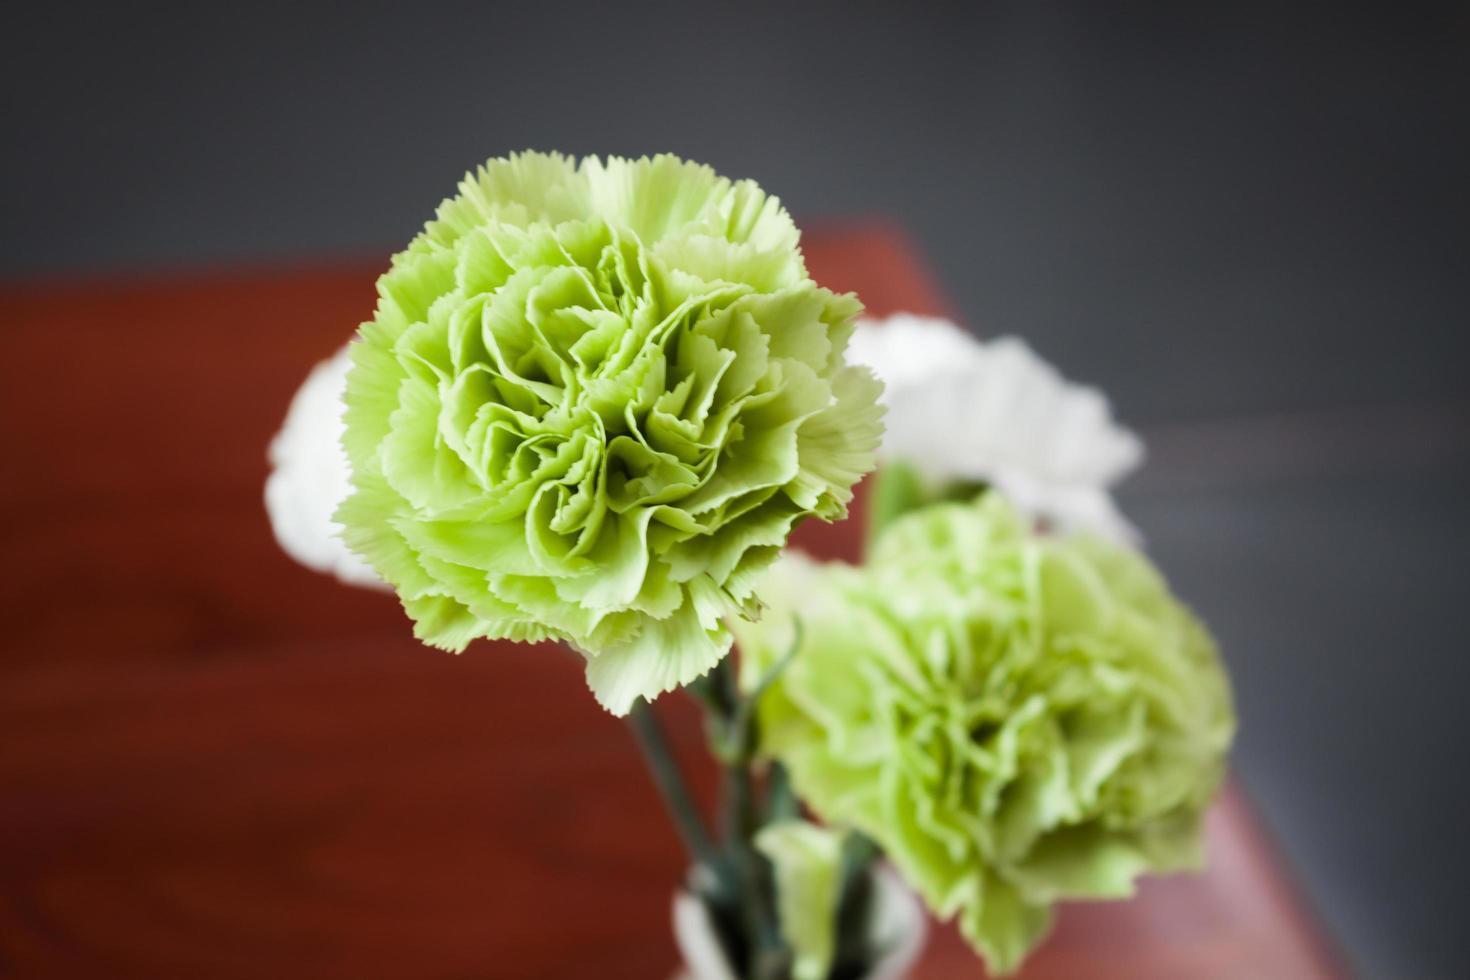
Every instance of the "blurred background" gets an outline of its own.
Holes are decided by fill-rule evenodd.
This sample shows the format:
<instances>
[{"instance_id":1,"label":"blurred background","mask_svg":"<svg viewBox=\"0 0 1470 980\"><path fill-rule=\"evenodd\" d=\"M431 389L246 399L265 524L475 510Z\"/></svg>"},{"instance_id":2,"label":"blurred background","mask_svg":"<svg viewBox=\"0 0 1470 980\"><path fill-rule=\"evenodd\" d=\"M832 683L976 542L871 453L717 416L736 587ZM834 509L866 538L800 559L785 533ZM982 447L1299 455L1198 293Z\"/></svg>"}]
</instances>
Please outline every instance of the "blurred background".
<instances>
[{"instance_id":1,"label":"blurred background","mask_svg":"<svg viewBox=\"0 0 1470 980\"><path fill-rule=\"evenodd\" d=\"M379 262L410 237L470 165L521 147L632 155L669 150L773 189L804 223L869 216L903 227L941 283L957 318L983 335L1019 334L1072 378L1100 385L1151 447L1150 464L1122 492L1156 559L1218 633L1237 681L1243 723L1236 765L1335 937L1366 977L1448 976L1460 973L1470 852L1461 842L1470 793L1464 717L1470 662L1455 616L1466 600L1463 566L1470 536L1470 387L1466 383L1470 207L1470 18L1465 7L1289 10L1288 5L898 4L325 4L29 4L0 14L9 51L0 66L6 147L0 167L0 276L11 283L159 277L173 273L354 259Z\"/></svg>"}]
</instances>

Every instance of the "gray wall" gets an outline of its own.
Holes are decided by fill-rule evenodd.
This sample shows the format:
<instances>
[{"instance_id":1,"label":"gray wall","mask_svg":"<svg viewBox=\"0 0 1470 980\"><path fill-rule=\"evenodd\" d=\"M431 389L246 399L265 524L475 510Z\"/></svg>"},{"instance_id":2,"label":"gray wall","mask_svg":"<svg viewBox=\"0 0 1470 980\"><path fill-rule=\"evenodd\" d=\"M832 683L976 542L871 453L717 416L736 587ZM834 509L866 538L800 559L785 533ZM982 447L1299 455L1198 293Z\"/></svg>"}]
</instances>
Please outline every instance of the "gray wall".
<instances>
[{"instance_id":1,"label":"gray wall","mask_svg":"<svg viewBox=\"0 0 1470 980\"><path fill-rule=\"evenodd\" d=\"M1470 394L1464 381L1467 284L1467 16L1449 10L1284 12L1280 5L1104 10L1102 5L725 5L288 4L38 6L4 14L8 54L0 63L5 129L0 276L11 278L387 253L407 239L468 166L524 146L628 155L668 149L762 181L802 216L873 214L897 217L921 243L967 323L987 334L1018 332L1069 373L1110 390L1124 418L1153 435L1154 463L1124 494L1159 560L1218 629L1237 676L1244 719L1239 764L1342 940L1368 976L1449 976L1459 971L1460 886L1470 872L1457 827L1470 799L1460 705L1470 674L1452 604L1464 596L1459 561L1470 541Z\"/></svg>"}]
</instances>

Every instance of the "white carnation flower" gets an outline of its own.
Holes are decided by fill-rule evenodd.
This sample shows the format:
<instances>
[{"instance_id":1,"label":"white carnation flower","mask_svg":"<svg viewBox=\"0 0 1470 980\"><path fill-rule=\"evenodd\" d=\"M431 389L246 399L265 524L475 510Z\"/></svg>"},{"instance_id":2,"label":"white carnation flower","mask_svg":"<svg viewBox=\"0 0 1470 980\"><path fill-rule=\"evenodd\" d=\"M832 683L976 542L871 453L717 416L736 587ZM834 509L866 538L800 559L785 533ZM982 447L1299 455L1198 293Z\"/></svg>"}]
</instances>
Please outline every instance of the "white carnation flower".
<instances>
[{"instance_id":1,"label":"white carnation flower","mask_svg":"<svg viewBox=\"0 0 1470 980\"><path fill-rule=\"evenodd\" d=\"M1108 489L1142 462L1143 446L1137 435L1115 423L1106 397L1094 388L1069 383L1019 339L1007 337L984 343L947 320L898 313L884 321L860 321L849 347L849 360L870 366L885 384L886 433L880 453L884 459L906 462L931 482L981 481L999 488L1021 509L1063 531L1087 531L1116 540L1136 542L1137 532L1118 510Z\"/></svg>"},{"instance_id":2,"label":"white carnation flower","mask_svg":"<svg viewBox=\"0 0 1470 980\"><path fill-rule=\"evenodd\" d=\"M278 544L297 562L314 570L333 574L342 581L353 585L387 588L375 571L349 550L339 537L341 526L332 519L337 507L351 492L349 463L340 443L343 427L343 396L351 363L345 346L334 356L317 364L295 395L282 428L270 444L269 457L273 470L266 482L265 503Z\"/></svg>"}]
</instances>

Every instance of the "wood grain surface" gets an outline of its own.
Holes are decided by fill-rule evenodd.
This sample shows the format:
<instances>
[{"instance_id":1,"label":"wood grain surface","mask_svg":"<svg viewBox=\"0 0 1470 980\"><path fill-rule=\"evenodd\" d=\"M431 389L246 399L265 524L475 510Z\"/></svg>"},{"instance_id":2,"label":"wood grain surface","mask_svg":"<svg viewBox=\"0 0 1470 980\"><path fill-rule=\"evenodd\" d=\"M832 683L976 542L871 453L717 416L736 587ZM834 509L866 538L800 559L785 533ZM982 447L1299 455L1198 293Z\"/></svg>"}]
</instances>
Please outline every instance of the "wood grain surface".
<instances>
[{"instance_id":1,"label":"wood grain surface","mask_svg":"<svg viewBox=\"0 0 1470 980\"><path fill-rule=\"evenodd\" d=\"M334 350L371 311L375 264L0 286L5 342L0 372L3 657L0 661L0 977L666 978L675 966L667 903L682 866L679 851L626 731L585 693L579 664L555 648L481 643L459 658L418 647L392 597L346 587L297 567L275 547L261 503L266 445L310 364ZM1210 817L1211 870L1203 876L1147 881L1135 902L1066 907L1056 932L1021 975L1034 978L1329 977L1342 971L1237 790L1228 791ZM878 225L822 228L805 239L812 274L837 290L858 290L872 311L945 312L940 293L900 234ZM712 786L693 709L675 697L659 704L706 800ZM919 975L928 979L982 974L951 928L936 927ZM829 556L854 554L856 524L804 527L802 543Z\"/></svg>"}]
</instances>

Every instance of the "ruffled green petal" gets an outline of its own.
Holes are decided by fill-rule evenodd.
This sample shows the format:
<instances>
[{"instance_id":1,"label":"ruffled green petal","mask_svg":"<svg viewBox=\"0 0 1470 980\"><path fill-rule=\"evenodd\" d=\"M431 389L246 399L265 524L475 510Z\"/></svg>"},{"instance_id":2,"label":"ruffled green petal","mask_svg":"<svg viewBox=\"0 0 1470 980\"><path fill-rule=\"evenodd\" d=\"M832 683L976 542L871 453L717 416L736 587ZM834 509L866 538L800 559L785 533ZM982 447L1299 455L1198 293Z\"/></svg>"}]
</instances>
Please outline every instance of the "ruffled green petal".
<instances>
[{"instance_id":1,"label":"ruffled green petal","mask_svg":"<svg viewBox=\"0 0 1470 980\"><path fill-rule=\"evenodd\" d=\"M1094 822L1060 829L1040 839L1023 859L1007 870L1010 878L1033 903L1048 903L1061 899L1103 899L1128 897L1134 893L1134 879L1151 867L1148 857L1133 841Z\"/></svg>"},{"instance_id":2,"label":"ruffled green petal","mask_svg":"<svg viewBox=\"0 0 1470 980\"><path fill-rule=\"evenodd\" d=\"M455 514L482 497L485 491L461 458L438 436L441 405L437 391L422 379L406 378L399 387L398 406L389 418L390 430L380 447L382 473L389 484L400 493L409 506L422 513L436 515Z\"/></svg>"},{"instance_id":3,"label":"ruffled green petal","mask_svg":"<svg viewBox=\"0 0 1470 980\"><path fill-rule=\"evenodd\" d=\"M392 351L393 344L385 330L375 323L368 323L361 328L359 341L350 345L349 354L352 364L344 397L344 429L342 445L355 472L372 472L378 470L378 448L390 430L389 420L398 406L399 390L407 375Z\"/></svg>"},{"instance_id":4,"label":"ruffled green petal","mask_svg":"<svg viewBox=\"0 0 1470 980\"><path fill-rule=\"evenodd\" d=\"M403 600L404 607L414 621L414 636L428 645L459 653L473 640L483 635L484 623L466 607L453 598L442 596L425 596L420 598Z\"/></svg>"},{"instance_id":5,"label":"ruffled green petal","mask_svg":"<svg viewBox=\"0 0 1470 980\"><path fill-rule=\"evenodd\" d=\"M828 976L835 952L837 911L842 877L842 833L800 820L788 820L764 826L755 838L756 847L773 863L780 931L793 953L792 977L796 980L823 980Z\"/></svg>"},{"instance_id":6,"label":"ruffled green petal","mask_svg":"<svg viewBox=\"0 0 1470 980\"><path fill-rule=\"evenodd\" d=\"M882 408L875 402L883 386L866 368L843 368L835 378L833 403L806 421L798 431L798 454L803 465L789 492L795 502L830 521L846 517L846 506L852 498L852 487L873 468L876 451L882 436Z\"/></svg>"},{"instance_id":7,"label":"ruffled green petal","mask_svg":"<svg viewBox=\"0 0 1470 980\"><path fill-rule=\"evenodd\" d=\"M985 959L988 966L999 975L1008 975L1018 968L1024 958L1045 936L1053 923L1050 906L1026 902L1017 890L1004 881L993 876L987 877L981 898L967 905L959 920L961 933Z\"/></svg>"},{"instance_id":8,"label":"ruffled green petal","mask_svg":"<svg viewBox=\"0 0 1470 980\"><path fill-rule=\"evenodd\" d=\"M358 474L355 491L338 508L332 519L343 526L343 542L367 562L397 590L402 599L439 593L439 585L423 566L415 549L398 530L391 517L402 501L380 476L364 471Z\"/></svg>"},{"instance_id":9,"label":"ruffled green petal","mask_svg":"<svg viewBox=\"0 0 1470 980\"><path fill-rule=\"evenodd\" d=\"M587 683L600 704L615 715L625 715L640 697L648 699L687 684L708 672L729 650L733 638L719 621L727 607L715 596L709 580L697 580L678 610L666 618L647 621L640 632L622 641L608 644L594 653L588 650Z\"/></svg>"}]
</instances>

